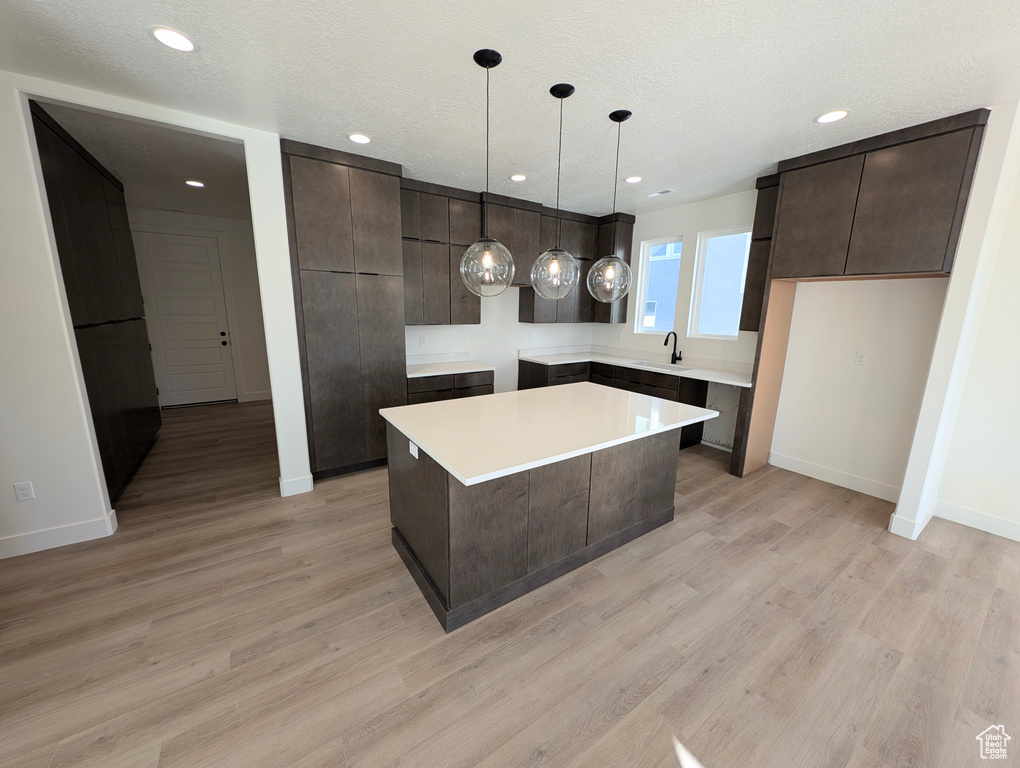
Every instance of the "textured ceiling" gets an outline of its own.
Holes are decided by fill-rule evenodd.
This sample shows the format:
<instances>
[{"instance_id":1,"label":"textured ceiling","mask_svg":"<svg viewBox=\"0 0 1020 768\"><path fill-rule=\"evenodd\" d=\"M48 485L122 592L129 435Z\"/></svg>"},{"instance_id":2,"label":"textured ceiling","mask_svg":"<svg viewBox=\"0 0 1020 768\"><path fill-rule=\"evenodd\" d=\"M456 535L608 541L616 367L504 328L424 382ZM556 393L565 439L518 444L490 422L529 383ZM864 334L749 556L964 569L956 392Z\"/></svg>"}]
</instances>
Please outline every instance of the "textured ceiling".
<instances>
[{"instance_id":1,"label":"textured ceiling","mask_svg":"<svg viewBox=\"0 0 1020 768\"><path fill-rule=\"evenodd\" d=\"M557 110L547 87L565 80L578 89L565 105L563 207L593 214L611 208L615 128L606 117L612 109L630 108L635 116L624 127L621 176L642 175L644 183L621 186L621 210L642 212L751 187L752 179L783 158L935 118L1020 97L1020 0L714 0L700 3L675 0L520 0L497 3L457 0L434 2L280 0L5 0L0 6L0 67L279 132L289 138L363 153L402 163L408 176L475 190L484 186L484 74L470 59L477 47L497 48L505 60L492 74L492 190L551 204L554 200ZM197 52L185 55L159 46L147 32L155 24L179 28L200 46ZM828 126L814 125L812 117L833 107L850 109L850 118ZM345 138L352 131L366 132L374 142L362 149ZM678 193L651 200L645 195L668 186ZM522 185L507 180L511 172L529 175Z\"/></svg>"},{"instance_id":2,"label":"textured ceiling","mask_svg":"<svg viewBox=\"0 0 1020 768\"><path fill-rule=\"evenodd\" d=\"M163 208L210 216L251 219L243 144L193 134L156 125L48 104L43 104L48 113L86 148L124 184L127 205L145 208ZM199 190L184 184L187 179L202 180L207 186Z\"/></svg>"}]
</instances>

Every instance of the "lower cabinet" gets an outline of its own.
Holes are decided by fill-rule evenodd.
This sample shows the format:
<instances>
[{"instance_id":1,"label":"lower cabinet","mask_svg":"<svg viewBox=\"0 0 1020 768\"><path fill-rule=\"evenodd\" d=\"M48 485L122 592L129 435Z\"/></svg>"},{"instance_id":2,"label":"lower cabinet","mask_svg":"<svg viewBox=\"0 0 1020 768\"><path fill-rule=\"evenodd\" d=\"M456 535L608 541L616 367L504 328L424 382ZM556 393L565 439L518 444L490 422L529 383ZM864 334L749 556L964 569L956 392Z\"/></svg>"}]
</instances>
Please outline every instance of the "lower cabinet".
<instances>
[{"instance_id":1,"label":"lower cabinet","mask_svg":"<svg viewBox=\"0 0 1020 768\"><path fill-rule=\"evenodd\" d=\"M466 373L407 378L407 404L415 404L490 394L494 393L494 371L479 371Z\"/></svg>"}]
</instances>

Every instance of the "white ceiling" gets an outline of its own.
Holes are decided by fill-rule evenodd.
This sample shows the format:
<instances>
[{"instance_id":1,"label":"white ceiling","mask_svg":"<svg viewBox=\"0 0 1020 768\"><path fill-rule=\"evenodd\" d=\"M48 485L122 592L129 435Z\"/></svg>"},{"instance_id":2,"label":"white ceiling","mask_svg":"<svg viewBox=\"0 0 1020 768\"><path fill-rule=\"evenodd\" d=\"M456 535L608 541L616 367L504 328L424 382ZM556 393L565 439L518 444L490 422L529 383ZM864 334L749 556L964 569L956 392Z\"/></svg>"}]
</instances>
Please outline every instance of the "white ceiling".
<instances>
[{"instance_id":1,"label":"white ceiling","mask_svg":"<svg viewBox=\"0 0 1020 768\"><path fill-rule=\"evenodd\" d=\"M44 103L43 108L124 184L127 204L134 207L177 210L195 214L242 219L251 219L244 151L242 143L207 137L152 124ZM203 189L193 188L183 182L188 179L199 180L207 184Z\"/></svg>"},{"instance_id":2,"label":"white ceiling","mask_svg":"<svg viewBox=\"0 0 1020 768\"><path fill-rule=\"evenodd\" d=\"M578 92L565 103L563 207L602 214L611 207L615 127L606 117L612 109L630 108L635 116L624 127L621 175L642 175L644 183L621 186L621 210L642 212L743 189L780 159L919 122L1020 97L1020 2L1016 0L722 0L698 3L669 0L521 0L483 3L476 0L343 2L320 0L131 0L5 0L0 6L0 67L279 132L282 136L400 162L411 177L469 189L484 186L484 73L470 59L477 47L497 48L505 60L492 74L492 190L552 204L555 193L557 103L546 91L554 82L571 82ZM200 47L185 55L156 44L147 30L164 24L185 31ZM815 125L811 118L833 107L850 109L850 118L828 126ZM360 148L345 139L353 130L369 134L374 143ZM645 195L668 186L678 193L651 200ZM507 176L526 173L529 181L515 185Z\"/></svg>"}]
</instances>

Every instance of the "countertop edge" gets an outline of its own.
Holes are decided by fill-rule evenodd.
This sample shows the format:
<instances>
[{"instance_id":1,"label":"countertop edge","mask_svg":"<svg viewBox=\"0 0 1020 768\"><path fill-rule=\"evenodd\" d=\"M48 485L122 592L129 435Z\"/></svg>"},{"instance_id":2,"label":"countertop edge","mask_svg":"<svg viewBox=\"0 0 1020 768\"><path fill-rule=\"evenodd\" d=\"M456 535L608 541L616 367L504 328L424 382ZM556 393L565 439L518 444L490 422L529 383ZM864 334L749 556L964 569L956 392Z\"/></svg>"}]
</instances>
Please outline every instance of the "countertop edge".
<instances>
[{"instance_id":1,"label":"countertop edge","mask_svg":"<svg viewBox=\"0 0 1020 768\"><path fill-rule=\"evenodd\" d=\"M733 371L700 367L694 367L683 370L670 370L664 367L651 367L633 364L625 358L599 353L559 353L572 359L551 362L542 358L557 356L552 354L544 355L519 355L517 359L542 365L564 365L585 362L599 362L635 370L655 372L674 376L678 378L689 378L744 388L751 388L751 382L729 380L726 376L751 376Z\"/></svg>"}]
</instances>

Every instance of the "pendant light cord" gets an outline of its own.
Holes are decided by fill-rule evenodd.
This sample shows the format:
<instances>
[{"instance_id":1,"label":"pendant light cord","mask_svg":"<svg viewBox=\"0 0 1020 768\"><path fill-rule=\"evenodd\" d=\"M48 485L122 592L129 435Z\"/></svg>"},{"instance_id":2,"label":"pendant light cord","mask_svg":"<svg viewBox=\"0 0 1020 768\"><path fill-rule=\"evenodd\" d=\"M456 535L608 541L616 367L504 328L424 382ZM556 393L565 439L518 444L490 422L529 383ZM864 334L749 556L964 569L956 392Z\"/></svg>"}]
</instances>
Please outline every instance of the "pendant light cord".
<instances>
[{"instance_id":1,"label":"pendant light cord","mask_svg":"<svg viewBox=\"0 0 1020 768\"><path fill-rule=\"evenodd\" d=\"M618 122L618 138L616 154L616 165L614 179L613 218L613 237L611 245L612 250L611 255L616 257L617 247L618 222L616 214L619 168L620 149L622 130L622 122Z\"/></svg>"},{"instance_id":2,"label":"pendant light cord","mask_svg":"<svg viewBox=\"0 0 1020 768\"><path fill-rule=\"evenodd\" d=\"M486 163L485 182L486 198L488 197L489 189L489 147L490 139L489 135L490 127L490 86L489 82L490 72L490 68L486 66ZM487 208L489 204L487 198L482 207L482 213L483 237L488 237L488 226Z\"/></svg>"},{"instance_id":3,"label":"pendant light cord","mask_svg":"<svg viewBox=\"0 0 1020 768\"><path fill-rule=\"evenodd\" d=\"M557 225L556 246L559 250L561 242L560 238L561 224L560 212L559 208L560 204L560 185L562 146L563 114L563 98L560 98L559 131L557 170L556 205Z\"/></svg>"}]
</instances>

